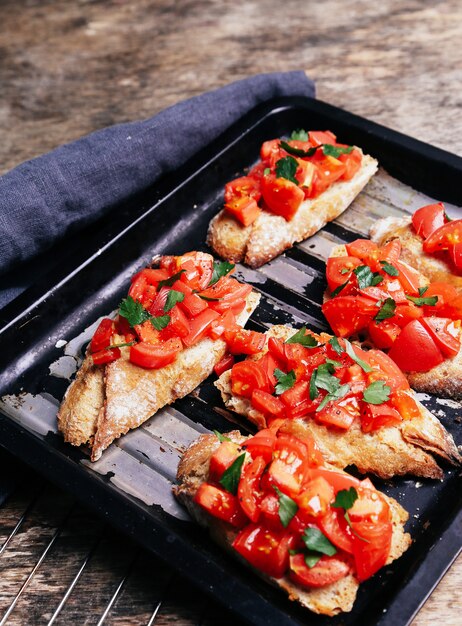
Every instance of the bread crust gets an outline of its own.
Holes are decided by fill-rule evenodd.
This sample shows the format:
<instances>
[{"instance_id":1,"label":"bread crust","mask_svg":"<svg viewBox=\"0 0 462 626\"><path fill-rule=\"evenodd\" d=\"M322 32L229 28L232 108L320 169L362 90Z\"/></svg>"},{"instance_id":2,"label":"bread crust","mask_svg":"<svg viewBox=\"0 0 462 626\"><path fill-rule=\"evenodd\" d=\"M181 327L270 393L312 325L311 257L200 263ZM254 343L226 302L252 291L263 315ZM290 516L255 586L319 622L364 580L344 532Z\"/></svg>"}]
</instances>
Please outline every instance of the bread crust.
<instances>
[{"instance_id":1,"label":"bread crust","mask_svg":"<svg viewBox=\"0 0 462 626\"><path fill-rule=\"evenodd\" d=\"M176 360L172 364L157 370L144 369L129 362L129 348L121 348L121 358L103 367L94 366L90 354L87 355L77 376L66 392L58 413L58 426L66 442L76 445L89 444L91 448L91 460L96 461L110 444L115 439L142 424L161 408L188 394L212 373L214 367L223 357L226 351L226 343L221 340L214 341L207 338L179 353ZM245 310L237 317L237 321L242 327L258 304L260 295L252 291L248 296Z\"/></svg>"},{"instance_id":2,"label":"bread crust","mask_svg":"<svg viewBox=\"0 0 462 626\"><path fill-rule=\"evenodd\" d=\"M288 420L282 429L301 437L311 435L316 439L326 461L341 469L353 464L363 473L371 472L384 479L401 475L412 474L422 477L442 479L443 473L433 455L435 455L452 464L459 464L462 460L458 450L451 436L444 428L437 418L418 402L421 416L412 420L403 420L399 426L383 428L370 433L363 433L359 423L354 423L347 432L342 432L309 419L301 419ZM265 416L253 408L248 399L233 395L231 388L231 371L222 374L215 384L220 391L226 407L244 416L261 428L266 426ZM284 340L291 336L295 331L291 328L283 326L274 326L268 331L267 336L275 336ZM261 358L263 352L255 358Z\"/></svg>"},{"instance_id":3,"label":"bread crust","mask_svg":"<svg viewBox=\"0 0 462 626\"><path fill-rule=\"evenodd\" d=\"M210 458L219 444L218 439L213 435L202 435L193 442L181 458L178 468L177 477L178 485L174 489L175 494L198 523L209 529L212 538L231 554L267 581L283 589L291 599L314 612L331 616L352 610L359 583L352 573L338 582L317 589L304 589L294 583L287 577L279 579L270 578L250 566L231 546L237 532L228 525L209 515L194 502L194 497L200 485L208 479ZM390 507L393 526L392 544L387 564L399 557L409 547L411 540L410 535L404 532L404 525L408 518L407 512L393 499L385 496ZM225 435L237 443L241 443L246 440L237 430Z\"/></svg>"},{"instance_id":4,"label":"bread crust","mask_svg":"<svg viewBox=\"0 0 462 626\"><path fill-rule=\"evenodd\" d=\"M362 154L361 168L350 181L337 181L317 198L304 201L291 221L287 221L282 217L263 210L253 224L245 227L223 209L211 220L208 231L207 243L219 256L234 263L243 262L253 268L257 268L280 254L286 249L318 232L325 224L339 216L351 203L364 187L377 170L377 161L370 156Z\"/></svg>"}]
</instances>

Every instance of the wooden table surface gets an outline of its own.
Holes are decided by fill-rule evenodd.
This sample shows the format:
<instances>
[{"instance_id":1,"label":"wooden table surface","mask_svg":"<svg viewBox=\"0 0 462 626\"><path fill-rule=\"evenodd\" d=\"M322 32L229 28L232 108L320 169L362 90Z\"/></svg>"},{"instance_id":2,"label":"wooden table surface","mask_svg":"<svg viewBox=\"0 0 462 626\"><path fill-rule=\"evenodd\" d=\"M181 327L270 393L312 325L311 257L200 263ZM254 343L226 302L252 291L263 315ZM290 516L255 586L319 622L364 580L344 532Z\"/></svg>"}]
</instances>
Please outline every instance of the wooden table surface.
<instances>
[{"instance_id":1,"label":"wooden table surface","mask_svg":"<svg viewBox=\"0 0 462 626\"><path fill-rule=\"evenodd\" d=\"M19 163L91 131L119 122L147 117L180 100L255 73L305 68L316 81L319 98L458 154L462 155L462 8L460 1L383 0L379 3L362 0L327 0L319 3L306 0L248 0L244 5L230 0L73 0L3 0L0 9L0 171L4 172ZM181 580L160 561L144 553L68 497L11 459L3 459L2 476L17 476L17 483L0 511L0 624L178 624L236 624L236 620ZM413 622L414 626L430 626L436 619L447 626L461 623L462 557L458 558Z\"/></svg>"}]
</instances>

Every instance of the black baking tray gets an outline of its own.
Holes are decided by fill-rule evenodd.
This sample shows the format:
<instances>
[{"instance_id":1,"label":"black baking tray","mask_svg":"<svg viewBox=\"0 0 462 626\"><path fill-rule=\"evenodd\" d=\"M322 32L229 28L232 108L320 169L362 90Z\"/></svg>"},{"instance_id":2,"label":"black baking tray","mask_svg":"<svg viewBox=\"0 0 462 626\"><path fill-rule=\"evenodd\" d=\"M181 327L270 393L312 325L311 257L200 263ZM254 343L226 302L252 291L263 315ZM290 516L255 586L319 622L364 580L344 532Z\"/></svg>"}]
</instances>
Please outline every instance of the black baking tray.
<instances>
[{"instance_id":1,"label":"black baking tray","mask_svg":"<svg viewBox=\"0 0 462 626\"><path fill-rule=\"evenodd\" d=\"M117 209L117 218L105 218L86 232L77 245L70 241L60 248L60 266L40 276L40 281L1 311L3 327L0 331L0 395L47 392L59 400L66 389L62 381L49 381L48 366L60 353L55 346L57 339L77 336L98 317L114 309L126 292L129 276L158 253L178 254L193 249L206 249L204 243L208 222L221 205L223 185L256 161L262 141L290 133L295 128L330 128L343 142L358 145L377 158L390 175L436 199L462 206L462 159L320 101L285 97L257 107L179 170L155 186ZM317 616L287 600L283 593L265 583L210 542L204 530L165 512L159 505L148 505L111 483L111 472L99 476L84 463L86 452L67 446L56 433L38 434L9 416L0 413L0 445L73 495L171 564L245 620L255 624L376 624L392 626L408 623L462 549L462 494L459 471L445 467L444 481L418 481L406 478L374 483L399 500L410 513L409 529L415 541L404 556L360 587L353 612L332 618ZM322 261L305 246L288 251L284 259L316 277L308 290L294 289L271 279L254 281L264 294L263 302L250 321L251 328L263 329L273 322L306 321L319 330L326 327L319 308L323 290ZM175 410L202 428L230 430L229 415L223 411L210 379L194 394L174 404ZM446 407L441 419L459 445L462 438L458 404ZM354 240L359 233L334 223L325 228L338 241ZM430 409L442 409L431 396L425 402ZM244 433L247 426L237 420ZM49 257L43 267L51 266Z\"/></svg>"}]
</instances>

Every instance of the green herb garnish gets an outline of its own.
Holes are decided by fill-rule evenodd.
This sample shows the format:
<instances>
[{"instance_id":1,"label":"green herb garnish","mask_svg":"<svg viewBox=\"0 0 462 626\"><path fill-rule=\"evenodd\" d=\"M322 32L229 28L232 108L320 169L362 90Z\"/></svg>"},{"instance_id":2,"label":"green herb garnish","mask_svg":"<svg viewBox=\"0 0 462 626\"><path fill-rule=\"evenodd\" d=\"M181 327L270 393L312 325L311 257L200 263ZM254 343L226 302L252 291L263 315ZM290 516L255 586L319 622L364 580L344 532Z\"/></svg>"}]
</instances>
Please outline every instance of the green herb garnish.
<instances>
[{"instance_id":1,"label":"green herb garnish","mask_svg":"<svg viewBox=\"0 0 462 626\"><path fill-rule=\"evenodd\" d=\"M171 289L168 293L165 305L164 306L164 311L167 312L173 308L176 304L183 301L185 297L184 293Z\"/></svg>"},{"instance_id":2,"label":"green herb garnish","mask_svg":"<svg viewBox=\"0 0 462 626\"><path fill-rule=\"evenodd\" d=\"M322 144L323 152L325 156L331 156L337 158L343 154L348 154L352 152L355 146L339 147L341 146L334 146L330 144Z\"/></svg>"},{"instance_id":3,"label":"green herb garnish","mask_svg":"<svg viewBox=\"0 0 462 626\"><path fill-rule=\"evenodd\" d=\"M306 334L306 330L307 330L305 326L301 327L296 333L285 341L285 343L290 344L300 344L306 347L311 348L315 347L319 345L315 338L311 334Z\"/></svg>"},{"instance_id":4,"label":"green herb garnish","mask_svg":"<svg viewBox=\"0 0 462 626\"><path fill-rule=\"evenodd\" d=\"M337 549L321 531L314 527L306 528L302 538L308 550L331 556L335 555L337 553Z\"/></svg>"},{"instance_id":5,"label":"green herb garnish","mask_svg":"<svg viewBox=\"0 0 462 626\"><path fill-rule=\"evenodd\" d=\"M276 176L280 178L284 178L298 185L299 185L299 181L294 177L298 167L298 163L292 156L288 156L282 158L277 161L275 166Z\"/></svg>"},{"instance_id":6,"label":"green herb garnish","mask_svg":"<svg viewBox=\"0 0 462 626\"><path fill-rule=\"evenodd\" d=\"M310 157L314 155L318 147L313 147L307 150L303 150L298 148L293 147L286 142L281 140L280 147L282 148L291 155L299 157Z\"/></svg>"},{"instance_id":7,"label":"green herb garnish","mask_svg":"<svg viewBox=\"0 0 462 626\"><path fill-rule=\"evenodd\" d=\"M216 430L213 431L213 432L218 439L220 443L222 443L226 441L231 441L231 439L225 436L218 431Z\"/></svg>"},{"instance_id":8,"label":"green herb garnish","mask_svg":"<svg viewBox=\"0 0 462 626\"><path fill-rule=\"evenodd\" d=\"M181 270L180 270L169 278L164 280L159 281L157 288L158 292L162 287L167 286L172 286L176 281L180 279L181 275L187 271L183 269Z\"/></svg>"},{"instance_id":9,"label":"green herb garnish","mask_svg":"<svg viewBox=\"0 0 462 626\"><path fill-rule=\"evenodd\" d=\"M286 391L294 386L296 378L294 370L290 370L287 374L275 367L274 374L278 382L275 388L276 395L279 395Z\"/></svg>"},{"instance_id":10,"label":"green herb garnish","mask_svg":"<svg viewBox=\"0 0 462 626\"><path fill-rule=\"evenodd\" d=\"M438 299L438 296L422 297L415 297L406 295L406 298L418 306L425 306L423 305L433 306L437 303Z\"/></svg>"},{"instance_id":11,"label":"green herb garnish","mask_svg":"<svg viewBox=\"0 0 462 626\"><path fill-rule=\"evenodd\" d=\"M380 263L384 272L391 276L399 276L399 272L397 268L395 266L384 260L379 262Z\"/></svg>"},{"instance_id":12,"label":"green herb garnish","mask_svg":"<svg viewBox=\"0 0 462 626\"><path fill-rule=\"evenodd\" d=\"M361 265L353 270L356 276L358 281L358 285L360 289L364 289L370 286L375 286L384 280L380 274L372 272L369 266L365 265Z\"/></svg>"},{"instance_id":13,"label":"green herb garnish","mask_svg":"<svg viewBox=\"0 0 462 626\"><path fill-rule=\"evenodd\" d=\"M301 141L308 141L308 132L302 129L292 131L290 139L292 140Z\"/></svg>"},{"instance_id":14,"label":"green herb garnish","mask_svg":"<svg viewBox=\"0 0 462 626\"><path fill-rule=\"evenodd\" d=\"M213 269L212 277L207 287L210 287L217 283L220 278L228 274L232 270L234 269L235 265L226 261L217 261L219 262L214 262Z\"/></svg>"},{"instance_id":15,"label":"green herb garnish","mask_svg":"<svg viewBox=\"0 0 462 626\"><path fill-rule=\"evenodd\" d=\"M396 303L392 297L387 297L383 302L378 312L374 318L377 321L381 321L393 317L396 309Z\"/></svg>"},{"instance_id":16,"label":"green herb garnish","mask_svg":"<svg viewBox=\"0 0 462 626\"><path fill-rule=\"evenodd\" d=\"M274 488L279 498L279 517L282 525L286 529L298 510L298 505L292 498L282 493L275 485Z\"/></svg>"},{"instance_id":17,"label":"green herb garnish","mask_svg":"<svg viewBox=\"0 0 462 626\"><path fill-rule=\"evenodd\" d=\"M367 373L371 372L373 369L371 366L355 354L353 347L349 341L345 339L345 351L350 358L355 362Z\"/></svg>"},{"instance_id":18,"label":"green herb garnish","mask_svg":"<svg viewBox=\"0 0 462 626\"><path fill-rule=\"evenodd\" d=\"M384 381L379 380L373 382L364 390L363 395L363 400L370 404L378 405L383 403L389 400L391 390L390 386L386 385Z\"/></svg>"},{"instance_id":19,"label":"green herb garnish","mask_svg":"<svg viewBox=\"0 0 462 626\"><path fill-rule=\"evenodd\" d=\"M151 317L147 310L142 306L141 302L134 300L130 295L128 297L122 300L119 306L119 314L126 319L131 327L141 324L147 320Z\"/></svg>"},{"instance_id":20,"label":"green herb garnish","mask_svg":"<svg viewBox=\"0 0 462 626\"><path fill-rule=\"evenodd\" d=\"M335 297L336 296L348 285L349 281L348 279L346 282L340 285L331 292L331 297Z\"/></svg>"},{"instance_id":21,"label":"green herb garnish","mask_svg":"<svg viewBox=\"0 0 462 626\"><path fill-rule=\"evenodd\" d=\"M219 482L223 487L227 491L236 496L243 465L245 461L246 454L242 452L234 461L224 472Z\"/></svg>"}]
</instances>

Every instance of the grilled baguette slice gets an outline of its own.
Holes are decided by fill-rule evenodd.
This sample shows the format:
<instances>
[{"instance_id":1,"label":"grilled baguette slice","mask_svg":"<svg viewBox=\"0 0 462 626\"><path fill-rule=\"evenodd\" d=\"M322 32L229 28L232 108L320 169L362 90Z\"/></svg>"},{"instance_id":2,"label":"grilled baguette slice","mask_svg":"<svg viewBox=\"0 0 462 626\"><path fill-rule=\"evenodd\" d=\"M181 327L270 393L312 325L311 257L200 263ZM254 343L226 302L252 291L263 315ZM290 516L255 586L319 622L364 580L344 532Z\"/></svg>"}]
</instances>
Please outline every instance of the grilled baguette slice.
<instances>
[{"instance_id":1,"label":"grilled baguette slice","mask_svg":"<svg viewBox=\"0 0 462 626\"><path fill-rule=\"evenodd\" d=\"M462 345L459 352L455 357L446 359L439 365L426 372L403 372L412 388L418 392L432 393L457 399L462 399ZM458 279L462 290L462 278L451 273L450 280L444 277L440 269L445 263L422 252L426 257L421 259L420 267L416 264L412 265L409 251L417 248L418 244L422 249L421 242L415 241L417 237L409 227L409 246L400 238L403 245L402 250L402 257L407 264L421 272L420 287L428 286L429 282L438 280L452 283L456 288ZM329 257L347 256L347 251L344 245L337 245L332 250ZM323 301L327 301L330 297L326 290ZM430 270L425 273L425 268L434 267L434 272ZM390 239L382 239L384 244ZM377 239L375 242L382 245Z\"/></svg>"},{"instance_id":2,"label":"grilled baguette slice","mask_svg":"<svg viewBox=\"0 0 462 626\"><path fill-rule=\"evenodd\" d=\"M263 210L253 224L245 227L223 209L212 219L209 226L207 242L219 256L233 263L243 262L253 268L257 268L280 254L286 249L318 232L325 224L339 216L351 203L364 187L377 170L377 161L369 155L362 155L361 168L350 181L337 181L317 198L303 201L292 221L287 221L282 217Z\"/></svg>"},{"instance_id":3,"label":"grilled baguette slice","mask_svg":"<svg viewBox=\"0 0 462 626\"><path fill-rule=\"evenodd\" d=\"M67 391L58 413L58 426L66 441L76 446L88 443L91 448L91 460L96 461L107 447L117 438L143 423L161 408L188 394L212 373L214 367L223 357L226 351L225 341L206 338L194 345L183 350L173 363L162 368L153 370L139 367L129 361L129 347L121 348L121 358L104 366L93 366L91 356L87 355L76 378ZM258 293L252 292L248 295L246 307L237 318L237 322L243 327L258 304L260 297Z\"/></svg>"},{"instance_id":4,"label":"grilled baguette slice","mask_svg":"<svg viewBox=\"0 0 462 626\"><path fill-rule=\"evenodd\" d=\"M421 413L421 417L402 421L399 426L382 428L370 433L363 433L359 424L355 423L345 433L317 423L312 418L288 420L282 431L286 430L302 438L310 434L316 441L326 461L342 469L353 464L363 473L371 472L384 479L399 475L412 474L423 477L442 479L443 473L433 455L435 455L452 464L459 464L462 459L452 437L444 428L437 418L418 402ZM233 395L231 388L231 370L222 374L215 384L220 391L226 407L247 418L261 429L267 425L264 415L253 408L249 400L240 396ZM272 336L285 340L294 334L294 329L284 326L273 326L267 333L268 338ZM330 337L324 334L321 339ZM257 358L264 356L262 352Z\"/></svg>"},{"instance_id":5,"label":"grilled baguette slice","mask_svg":"<svg viewBox=\"0 0 462 626\"><path fill-rule=\"evenodd\" d=\"M247 566L252 567L230 546L238 533L228 525L209 515L194 502L194 497L201 484L208 480L210 458L215 450L220 445L216 435L201 435L186 451L180 461L177 474L178 486L174 488L175 494L198 523L209 529L213 539ZM359 584L355 576L351 574L339 581L321 588L313 589L302 588L294 583L287 577L279 579L271 578L254 569L261 577L284 590L291 599L314 612L331 616L351 610L354 602ZM394 499L386 497L392 514L393 530L392 543L387 565L401 556L411 543L411 538L404 530L404 525L409 515ZM237 430L225 435L239 444L246 440Z\"/></svg>"}]
</instances>

